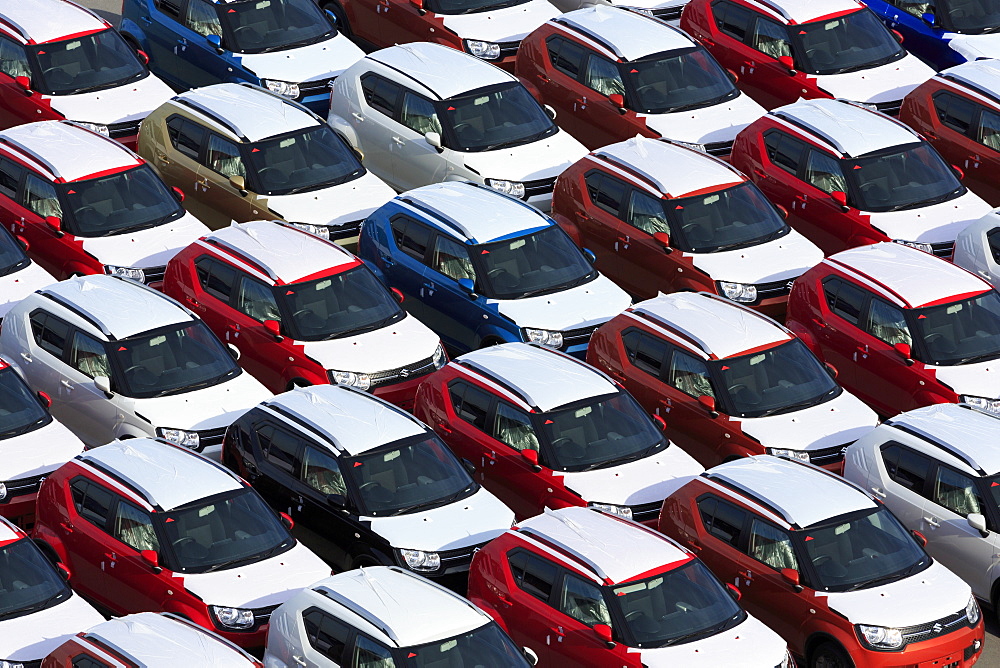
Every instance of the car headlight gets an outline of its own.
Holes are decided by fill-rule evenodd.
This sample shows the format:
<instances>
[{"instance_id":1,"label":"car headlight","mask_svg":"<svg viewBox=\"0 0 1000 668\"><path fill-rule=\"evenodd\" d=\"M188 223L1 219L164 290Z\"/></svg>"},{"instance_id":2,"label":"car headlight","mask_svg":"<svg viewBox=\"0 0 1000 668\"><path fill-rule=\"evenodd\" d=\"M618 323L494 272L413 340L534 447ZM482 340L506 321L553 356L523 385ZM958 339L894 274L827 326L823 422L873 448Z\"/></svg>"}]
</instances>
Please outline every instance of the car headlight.
<instances>
[{"instance_id":1,"label":"car headlight","mask_svg":"<svg viewBox=\"0 0 1000 668\"><path fill-rule=\"evenodd\" d=\"M651 10L644 8L629 6L621 6L622 9L626 9L633 12L648 16L648 17L655 18L655 16Z\"/></svg>"},{"instance_id":2,"label":"car headlight","mask_svg":"<svg viewBox=\"0 0 1000 668\"><path fill-rule=\"evenodd\" d=\"M525 195L525 187L523 183L519 182L500 179L486 178L486 185L502 193L515 198L523 199Z\"/></svg>"},{"instance_id":3,"label":"car headlight","mask_svg":"<svg viewBox=\"0 0 1000 668\"><path fill-rule=\"evenodd\" d=\"M896 649L902 646L903 642L902 633L900 629L877 626L859 625L856 626L860 638L864 643L872 648L879 649Z\"/></svg>"},{"instance_id":4,"label":"car headlight","mask_svg":"<svg viewBox=\"0 0 1000 668\"><path fill-rule=\"evenodd\" d=\"M931 254L933 250L930 244L926 243L905 240L899 239L894 239L893 242L899 244L920 250Z\"/></svg>"},{"instance_id":5,"label":"car headlight","mask_svg":"<svg viewBox=\"0 0 1000 668\"><path fill-rule=\"evenodd\" d=\"M166 428L157 428L157 434L164 439L168 441L193 450L198 449L200 442L200 438L197 432L178 429Z\"/></svg>"},{"instance_id":6,"label":"car headlight","mask_svg":"<svg viewBox=\"0 0 1000 668\"><path fill-rule=\"evenodd\" d=\"M998 415L1000 415L1000 399L991 399L982 397L967 395L960 395L959 400L963 403L977 409Z\"/></svg>"},{"instance_id":7,"label":"car headlight","mask_svg":"<svg viewBox=\"0 0 1000 668\"><path fill-rule=\"evenodd\" d=\"M611 504L595 502L589 502L587 507L618 516L629 520L633 519L632 509L626 506L622 506Z\"/></svg>"},{"instance_id":8,"label":"car headlight","mask_svg":"<svg viewBox=\"0 0 1000 668\"><path fill-rule=\"evenodd\" d=\"M539 329L524 328L524 335L528 342L547 346L555 348L561 348L563 344L563 339L562 332Z\"/></svg>"},{"instance_id":9,"label":"car headlight","mask_svg":"<svg viewBox=\"0 0 1000 668\"><path fill-rule=\"evenodd\" d=\"M669 142L676 145L689 148L700 152L707 153L705 146L701 144L681 141L671 139Z\"/></svg>"},{"instance_id":10,"label":"car headlight","mask_svg":"<svg viewBox=\"0 0 1000 668\"><path fill-rule=\"evenodd\" d=\"M766 448L766 452L771 455L777 457L802 461L808 463L810 460L809 452L783 448Z\"/></svg>"},{"instance_id":11,"label":"car headlight","mask_svg":"<svg viewBox=\"0 0 1000 668\"><path fill-rule=\"evenodd\" d=\"M252 627L254 623L254 618L253 611L249 609L245 609L217 606L212 605L211 610L215 618L221 626L232 629L244 629Z\"/></svg>"},{"instance_id":12,"label":"car headlight","mask_svg":"<svg viewBox=\"0 0 1000 668\"><path fill-rule=\"evenodd\" d=\"M496 60L500 58L500 44L491 42L478 40L467 40L465 42L466 51L472 55L485 60Z\"/></svg>"},{"instance_id":13,"label":"car headlight","mask_svg":"<svg viewBox=\"0 0 1000 668\"><path fill-rule=\"evenodd\" d=\"M447 361L447 356L443 344L439 343L438 347L435 349L432 360L434 365L436 369L440 369L445 365Z\"/></svg>"},{"instance_id":14,"label":"car headlight","mask_svg":"<svg viewBox=\"0 0 1000 668\"><path fill-rule=\"evenodd\" d=\"M278 80L263 79L262 84L270 91L289 98L298 98L300 94L298 83L287 82Z\"/></svg>"},{"instance_id":15,"label":"car headlight","mask_svg":"<svg viewBox=\"0 0 1000 668\"><path fill-rule=\"evenodd\" d=\"M4 660L0 660L0 668L24 668L24 663L17 661Z\"/></svg>"},{"instance_id":16,"label":"car headlight","mask_svg":"<svg viewBox=\"0 0 1000 668\"><path fill-rule=\"evenodd\" d=\"M352 386L364 390L368 390L371 385L371 378L369 374L356 372L332 370L327 371L331 384Z\"/></svg>"},{"instance_id":17,"label":"car headlight","mask_svg":"<svg viewBox=\"0 0 1000 668\"><path fill-rule=\"evenodd\" d=\"M2 482L0 482L0 501L2 501L6 499L7 495L7 490L6 485Z\"/></svg>"},{"instance_id":18,"label":"car headlight","mask_svg":"<svg viewBox=\"0 0 1000 668\"><path fill-rule=\"evenodd\" d=\"M966 616L970 624L976 625L980 618L980 610L974 595L972 595L966 607Z\"/></svg>"},{"instance_id":19,"label":"car headlight","mask_svg":"<svg viewBox=\"0 0 1000 668\"><path fill-rule=\"evenodd\" d=\"M106 274L111 275L118 276L136 281L141 283L145 283L145 275L143 270L139 268L111 265L105 265L104 270Z\"/></svg>"},{"instance_id":20,"label":"car headlight","mask_svg":"<svg viewBox=\"0 0 1000 668\"><path fill-rule=\"evenodd\" d=\"M327 226L304 223L291 222L289 225L296 228L307 232L321 238L329 240L330 238L330 230Z\"/></svg>"},{"instance_id":21,"label":"car headlight","mask_svg":"<svg viewBox=\"0 0 1000 668\"><path fill-rule=\"evenodd\" d=\"M751 284L747 284L718 281L719 290L723 296L735 302L750 303L757 300L757 290L755 286Z\"/></svg>"},{"instance_id":22,"label":"car headlight","mask_svg":"<svg viewBox=\"0 0 1000 668\"><path fill-rule=\"evenodd\" d=\"M441 566L441 561L440 554L436 552L428 552L420 550L400 549L399 553L405 566L414 571L427 572L439 570Z\"/></svg>"},{"instance_id":23,"label":"car headlight","mask_svg":"<svg viewBox=\"0 0 1000 668\"><path fill-rule=\"evenodd\" d=\"M110 137L110 132L108 126L106 125L95 123L80 121L72 121L72 123L96 133L100 134L106 137Z\"/></svg>"}]
</instances>

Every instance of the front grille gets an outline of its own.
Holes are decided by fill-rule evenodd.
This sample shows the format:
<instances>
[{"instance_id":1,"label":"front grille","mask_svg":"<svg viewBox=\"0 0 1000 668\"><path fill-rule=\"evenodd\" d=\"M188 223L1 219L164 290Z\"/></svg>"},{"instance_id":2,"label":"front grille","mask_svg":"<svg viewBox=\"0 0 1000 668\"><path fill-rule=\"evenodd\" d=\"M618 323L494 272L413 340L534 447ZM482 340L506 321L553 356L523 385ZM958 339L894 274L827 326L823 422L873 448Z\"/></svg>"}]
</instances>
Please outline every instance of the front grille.
<instances>
[{"instance_id":1,"label":"front grille","mask_svg":"<svg viewBox=\"0 0 1000 668\"><path fill-rule=\"evenodd\" d=\"M786 297L789 295L792 283L796 279L793 278L789 279L784 279L780 281L756 284L755 286L757 293L758 301L780 297Z\"/></svg>"},{"instance_id":2,"label":"front grille","mask_svg":"<svg viewBox=\"0 0 1000 668\"><path fill-rule=\"evenodd\" d=\"M377 372L369 374L371 381L370 389L405 381L428 374L435 370L433 358L432 356L409 365L389 370Z\"/></svg>"},{"instance_id":3,"label":"front grille","mask_svg":"<svg viewBox=\"0 0 1000 668\"><path fill-rule=\"evenodd\" d=\"M549 177L549 178L527 181L524 182L525 190L525 199L535 196L553 193L556 177Z\"/></svg>"},{"instance_id":4,"label":"front grille","mask_svg":"<svg viewBox=\"0 0 1000 668\"><path fill-rule=\"evenodd\" d=\"M166 267L164 266L157 266L155 267L142 268L145 279L145 283L147 284L155 282L163 281Z\"/></svg>"},{"instance_id":5,"label":"front grille","mask_svg":"<svg viewBox=\"0 0 1000 668\"><path fill-rule=\"evenodd\" d=\"M501 59L515 56L520 45L520 40L514 40L516 41L501 42L499 43L500 49L500 57Z\"/></svg>"},{"instance_id":6,"label":"front grille","mask_svg":"<svg viewBox=\"0 0 1000 668\"><path fill-rule=\"evenodd\" d=\"M298 83L300 94L298 100L311 96L324 93L329 95L330 86L337 77L330 77L332 78L303 82Z\"/></svg>"},{"instance_id":7,"label":"front grille","mask_svg":"<svg viewBox=\"0 0 1000 668\"><path fill-rule=\"evenodd\" d=\"M904 645L922 642L931 638L935 638L957 630L962 627L970 626L964 609L940 619L928 623L902 628L901 631Z\"/></svg>"},{"instance_id":8,"label":"front grille","mask_svg":"<svg viewBox=\"0 0 1000 668\"><path fill-rule=\"evenodd\" d=\"M734 140L718 142L710 142L703 145L706 153L718 157L724 157L730 155L732 152Z\"/></svg>"},{"instance_id":9,"label":"front grille","mask_svg":"<svg viewBox=\"0 0 1000 668\"><path fill-rule=\"evenodd\" d=\"M843 460L844 456L844 452L849 444L843 444L832 447L808 451L811 463L818 466L825 466L834 464Z\"/></svg>"},{"instance_id":10,"label":"front grille","mask_svg":"<svg viewBox=\"0 0 1000 668\"><path fill-rule=\"evenodd\" d=\"M339 240L358 236L360 234L361 226L365 219L360 219L353 221L349 221L342 223L327 226L329 230L330 240Z\"/></svg>"},{"instance_id":11,"label":"front grille","mask_svg":"<svg viewBox=\"0 0 1000 668\"><path fill-rule=\"evenodd\" d=\"M670 21L679 20L684 6L679 6L663 8L658 8L650 10L654 17L663 21Z\"/></svg>"},{"instance_id":12,"label":"front grille","mask_svg":"<svg viewBox=\"0 0 1000 668\"><path fill-rule=\"evenodd\" d=\"M570 330L563 331L563 345L562 350L566 350L570 347L589 343L590 338L599 325L593 325L593 326Z\"/></svg>"},{"instance_id":13,"label":"front grille","mask_svg":"<svg viewBox=\"0 0 1000 668\"><path fill-rule=\"evenodd\" d=\"M198 430L197 432L199 436L199 447L203 448L222 444L227 427L220 427L220 428L205 430Z\"/></svg>"},{"instance_id":14,"label":"front grille","mask_svg":"<svg viewBox=\"0 0 1000 668\"><path fill-rule=\"evenodd\" d=\"M443 575L458 572L463 572L469 570L472 558L476 552L488 543L482 543L480 544L467 546L459 549L443 551L439 552L441 563L441 567L437 573Z\"/></svg>"},{"instance_id":15,"label":"front grille","mask_svg":"<svg viewBox=\"0 0 1000 668\"><path fill-rule=\"evenodd\" d=\"M902 99L894 100L884 102L870 103L880 112L892 116L898 116L902 103Z\"/></svg>"},{"instance_id":16,"label":"front grille","mask_svg":"<svg viewBox=\"0 0 1000 668\"><path fill-rule=\"evenodd\" d=\"M280 605L272 605L265 607L252 609L254 617L254 624L253 629L256 630L261 626L268 623L273 611L277 609Z\"/></svg>"},{"instance_id":17,"label":"front grille","mask_svg":"<svg viewBox=\"0 0 1000 668\"><path fill-rule=\"evenodd\" d=\"M641 504L630 506L633 520L637 522L644 522L657 519L663 503L661 500L649 503Z\"/></svg>"},{"instance_id":18,"label":"front grille","mask_svg":"<svg viewBox=\"0 0 1000 668\"><path fill-rule=\"evenodd\" d=\"M14 480L6 481L5 484L7 494L0 504L6 503L18 496L24 496L37 493L41 483L48 474L38 475Z\"/></svg>"},{"instance_id":19,"label":"front grille","mask_svg":"<svg viewBox=\"0 0 1000 668\"><path fill-rule=\"evenodd\" d=\"M947 241L949 242L931 243L932 254L939 257L950 258L952 255L954 247L954 241Z\"/></svg>"},{"instance_id":20,"label":"front grille","mask_svg":"<svg viewBox=\"0 0 1000 668\"><path fill-rule=\"evenodd\" d=\"M110 124L107 126L109 131L109 136L114 139L119 139L119 138L137 134L141 123L141 119L137 120L129 121L118 123Z\"/></svg>"}]
</instances>

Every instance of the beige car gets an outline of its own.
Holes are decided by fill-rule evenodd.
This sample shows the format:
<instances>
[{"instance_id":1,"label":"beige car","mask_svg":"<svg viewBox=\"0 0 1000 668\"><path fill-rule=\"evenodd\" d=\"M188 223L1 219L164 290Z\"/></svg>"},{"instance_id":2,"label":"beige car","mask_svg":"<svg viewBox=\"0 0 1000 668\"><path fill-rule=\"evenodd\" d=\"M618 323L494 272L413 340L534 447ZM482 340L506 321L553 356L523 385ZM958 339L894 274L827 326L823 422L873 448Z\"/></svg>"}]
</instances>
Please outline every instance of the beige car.
<instances>
[{"instance_id":1,"label":"beige car","mask_svg":"<svg viewBox=\"0 0 1000 668\"><path fill-rule=\"evenodd\" d=\"M299 104L254 85L225 83L181 93L159 107L144 120L139 130L138 151L170 186L180 187L187 195L185 207L212 229L219 229L232 221L243 222L255 219L285 219L319 236L349 242L356 238L361 221L396 194L392 189L362 166L359 155L320 118Z\"/></svg>"}]
</instances>

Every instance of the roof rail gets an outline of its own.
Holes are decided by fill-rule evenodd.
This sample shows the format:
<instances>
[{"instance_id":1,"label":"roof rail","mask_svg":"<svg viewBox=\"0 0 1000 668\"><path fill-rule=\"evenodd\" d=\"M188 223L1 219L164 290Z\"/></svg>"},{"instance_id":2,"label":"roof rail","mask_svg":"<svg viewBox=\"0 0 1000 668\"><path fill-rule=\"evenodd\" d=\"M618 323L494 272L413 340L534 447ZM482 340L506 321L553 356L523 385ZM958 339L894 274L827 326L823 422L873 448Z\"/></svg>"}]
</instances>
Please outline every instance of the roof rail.
<instances>
[{"instance_id":1,"label":"roof rail","mask_svg":"<svg viewBox=\"0 0 1000 668\"><path fill-rule=\"evenodd\" d=\"M42 156L35 153L22 144L7 137L0 137L0 144L3 144L15 150L24 156L48 169L55 177L62 179L62 176L52 163L48 161Z\"/></svg>"},{"instance_id":2,"label":"roof rail","mask_svg":"<svg viewBox=\"0 0 1000 668\"><path fill-rule=\"evenodd\" d=\"M792 519L788 513L784 510L763 499L752 490L737 482L724 477L719 473L714 473L707 470L700 475L722 486L738 493L750 500L780 517L791 526L795 528L801 528Z\"/></svg>"},{"instance_id":3,"label":"roof rail","mask_svg":"<svg viewBox=\"0 0 1000 668\"><path fill-rule=\"evenodd\" d=\"M400 640L387 623L355 601L333 590L328 585L320 585L311 590L342 606L382 632L394 642L396 646L400 647ZM360 567L360 571L366 582L375 594L380 595L375 589L376 583L372 581L365 571L364 567Z\"/></svg>"},{"instance_id":4,"label":"roof rail","mask_svg":"<svg viewBox=\"0 0 1000 668\"><path fill-rule=\"evenodd\" d=\"M226 240L209 235L204 238L203 241L210 244L218 247L238 256L240 260L259 270L274 282L278 282L279 278L269 267L247 256L242 249Z\"/></svg>"},{"instance_id":5,"label":"roof rail","mask_svg":"<svg viewBox=\"0 0 1000 668\"><path fill-rule=\"evenodd\" d=\"M95 327L106 337L113 339L112 333L108 330L106 326L91 315L82 310L77 306L62 296L51 292L46 287L37 291L38 294L62 306Z\"/></svg>"},{"instance_id":6,"label":"roof rail","mask_svg":"<svg viewBox=\"0 0 1000 668\"><path fill-rule=\"evenodd\" d=\"M231 123L218 115L213 111L197 101L179 96L174 96L173 101L180 105L185 106L205 116L214 122L227 129L234 134L243 142L249 141L243 133Z\"/></svg>"},{"instance_id":7,"label":"roof rail","mask_svg":"<svg viewBox=\"0 0 1000 668\"><path fill-rule=\"evenodd\" d=\"M918 428L898 422L896 417L888 420L884 423L925 442L955 457L966 464L980 475L984 476L988 475L976 461L966 453L959 450L949 443L940 440ZM976 409L966 406L967 408Z\"/></svg>"},{"instance_id":8,"label":"roof rail","mask_svg":"<svg viewBox=\"0 0 1000 668\"><path fill-rule=\"evenodd\" d=\"M551 22L569 29L587 38L603 47L620 59L623 59L623 54L619 50L602 38L577 24L560 16L551 20Z\"/></svg>"},{"instance_id":9,"label":"roof rail","mask_svg":"<svg viewBox=\"0 0 1000 668\"><path fill-rule=\"evenodd\" d=\"M518 397L535 412L542 412L524 390L495 374L492 370L473 360L459 358L451 361L456 364L471 370L486 378Z\"/></svg>"},{"instance_id":10,"label":"roof rail","mask_svg":"<svg viewBox=\"0 0 1000 668\"><path fill-rule=\"evenodd\" d=\"M262 406L266 407L311 432L316 436L327 442L338 452L343 453L344 449L338 441L330 434L312 421L296 413L290 411L281 405L273 403L273 399L262 402Z\"/></svg>"}]
</instances>

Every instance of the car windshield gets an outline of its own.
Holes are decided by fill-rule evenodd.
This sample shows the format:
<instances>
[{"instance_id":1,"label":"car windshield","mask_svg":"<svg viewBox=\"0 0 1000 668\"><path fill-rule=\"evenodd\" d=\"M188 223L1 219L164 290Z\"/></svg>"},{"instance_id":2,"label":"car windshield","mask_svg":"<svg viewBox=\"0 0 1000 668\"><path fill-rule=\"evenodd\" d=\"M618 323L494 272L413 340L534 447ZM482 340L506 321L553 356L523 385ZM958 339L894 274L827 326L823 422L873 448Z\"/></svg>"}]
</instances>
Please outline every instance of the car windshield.
<instances>
[{"instance_id":1,"label":"car windshield","mask_svg":"<svg viewBox=\"0 0 1000 668\"><path fill-rule=\"evenodd\" d=\"M701 46L662 53L618 65L628 90L628 106L641 113L670 113L710 106L737 97L740 93L727 74L710 54Z\"/></svg>"},{"instance_id":2,"label":"car windshield","mask_svg":"<svg viewBox=\"0 0 1000 668\"><path fill-rule=\"evenodd\" d=\"M221 570L263 560L293 547L296 543L275 514L251 488L242 488L236 491L201 500L170 511L156 514L159 532L164 536L172 554L171 570L186 572L205 572Z\"/></svg>"},{"instance_id":3,"label":"car windshield","mask_svg":"<svg viewBox=\"0 0 1000 668\"><path fill-rule=\"evenodd\" d=\"M0 620L23 615L50 607L66 600L72 595L71 590L36 545L28 537L0 546Z\"/></svg>"},{"instance_id":4,"label":"car windshield","mask_svg":"<svg viewBox=\"0 0 1000 668\"><path fill-rule=\"evenodd\" d=\"M796 57L795 62L798 68L810 74L831 75L872 68L903 58L906 52L873 13L868 8L820 21L793 26L788 32L793 36Z\"/></svg>"},{"instance_id":5,"label":"car windshield","mask_svg":"<svg viewBox=\"0 0 1000 668\"><path fill-rule=\"evenodd\" d=\"M753 354L711 362L725 392L724 400L733 415L752 418L785 413L817 405L838 396L841 390L818 360L798 338Z\"/></svg>"},{"instance_id":6,"label":"car windshield","mask_svg":"<svg viewBox=\"0 0 1000 668\"><path fill-rule=\"evenodd\" d=\"M978 295L943 304L912 310L908 314L915 334L919 339L924 352L921 356L928 363L942 365L957 365L978 362L1000 358L1000 295L993 289Z\"/></svg>"},{"instance_id":7,"label":"car windshield","mask_svg":"<svg viewBox=\"0 0 1000 668\"><path fill-rule=\"evenodd\" d=\"M34 61L33 68L32 87L39 92L52 95L70 95L118 86L144 78L148 73L135 54L116 31L109 29L62 41L39 44L28 47Z\"/></svg>"},{"instance_id":8,"label":"car windshield","mask_svg":"<svg viewBox=\"0 0 1000 668\"><path fill-rule=\"evenodd\" d=\"M35 430L49 423L52 419L39 400L30 390L18 373L11 367L0 362L0 439L9 438Z\"/></svg>"},{"instance_id":9,"label":"car windshield","mask_svg":"<svg viewBox=\"0 0 1000 668\"><path fill-rule=\"evenodd\" d=\"M623 391L609 396L597 397L574 403L564 408L533 415L536 430L545 442L544 463L552 469L563 471L584 471L609 467L643 458L665 448L668 442L631 395Z\"/></svg>"},{"instance_id":10,"label":"car windshield","mask_svg":"<svg viewBox=\"0 0 1000 668\"><path fill-rule=\"evenodd\" d=\"M628 645L643 648L661 647L688 642L714 635L742 623L748 616L701 562L694 559L683 565L650 578L611 588L613 596L607 597L619 610L633 641Z\"/></svg>"},{"instance_id":11,"label":"car windshield","mask_svg":"<svg viewBox=\"0 0 1000 668\"><path fill-rule=\"evenodd\" d=\"M297 131L272 138L249 146L246 153L258 184L258 192L267 195L287 195L337 185L360 177L367 172L355 154L339 136L327 125L319 125L306 130Z\"/></svg>"},{"instance_id":12,"label":"car windshield","mask_svg":"<svg viewBox=\"0 0 1000 668\"><path fill-rule=\"evenodd\" d=\"M234 53L259 53L283 50L319 42L336 34L334 27L313 0L249 0L240 2L220 2L216 6L226 37L226 43Z\"/></svg>"},{"instance_id":13,"label":"car windshield","mask_svg":"<svg viewBox=\"0 0 1000 668\"><path fill-rule=\"evenodd\" d=\"M341 273L330 275L308 282L283 285L274 289L283 311L291 316L284 324L295 340L312 341L335 339L375 330L405 317L405 313L384 287L365 266L360 265Z\"/></svg>"},{"instance_id":14,"label":"car windshield","mask_svg":"<svg viewBox=\"0 0 1000 668\"><path fill-rule=\"evenodd\" d=\"M596 278L598 274L579 249L559 227L552 225L520 237L468 247L477 279L477 288L486 296L497 299L516 299L553 293L583 284Z\"/></svg>"},{"instance_id":15,"label":"car windshield","mask_svg":"<svg viewBox=\"0 0 1000 668\"><path fill-rule=\"evenodd\" d=\"M518 146L532 142L556 133L558 128L520 83L512 82L475 91L436 103L445 134L445 144L456 150L471 152L487 151Z\"/></svg>"},{"instance_id":16,"label":"car windshield","mask_svg":"<svg viewBox=\"0 0 1000 668\"><path fill-rule=\"evenodd\" d=\"M173 195L148 165L142 165L133 169L102 177L57 185L62 202L63 226L70 233L79 237L96 237L109 236L151 228L181 218L184 214L184 210Z\"/></svg>"},{"instance_id":17,"label":"car windshield","mask_svg":"<svg viewBox=\"0 0 1000 668\"><path fill-rule=\"evenodd\" d=\"M372 516L400 515L445 505L470 495L477 490L478 486L452 452L435 436L422 435L384 446L349 459L347 464L342 467L359 497L361 513Z\"/></svg>"},{"instance_id":18,"label":"car windshield","mask_svg":"<svg viewBox=\"0 0 1000 668\"><path fill-rule=\"evenodd\" d=\"M428 11L445 15L467 14L476 13L511 7L527 3L530 0L425 0L425 7Z\"/></svg>"},{"instance_id":19,"label":"car windshield","mask_svg":"<svg viewBox=\"0 0 1000 668\"><path fill-rule=\"evenodd\" d=\"M851 184L851 197L860 210L873 212L887 212L917 208L947 201L963 195L966 191L952 170L929 144L921 142L903 146L899 146L851 161L842 161Z\"/></svg>"},{"instance_id":20,"label":"car windshield","mask_svg":"<svg viewBox=\"0 0 1000 668\"><path fill-rule=\"evenodd\" d=\"M475 666L479 668L527 668L529 665L521 652L510 639L495 623L491 622L476 629L454 637L417 646L404 648L400 655L406 657L402 665L411 668L434 668L456 666Z\"/></svg>"},{"instance_id":21,"label":"car windshield","mask_svg":"<svg viewBox=\"0 0 1000 668\"><path fill-rule=\"evenodd\" d=\"M217 384L239 375L241 371L231 356L201 320L171 325L114 342L108 346L119 370L114 378L116 389L126 396L137 398L149 398L182 393Z\"/></svg>"},{"instance_id":22,"label":"car windshield","mask_svg":"<svg viewBox=\"0 0 1000 668\"><path fill-rule=\"evenodd\" d=\"M937 0L937 10L934 2L926 2L922 4L922 13L931 13L942 26L952 31L965 34L982 34L995 32L1000 30L1000 0Z\"/></svg>"},{"instance_id":23,"label":"car windshield","mask_svg":"<svg viewBox=\"0 0 1000 668\"><path fill-rule=\"evenodd\" d=\"M804 552L817 580L814 589L829 591L852 591L889 583L903 578L930 564L930 559L889 511L882 507L845 516L842 521L827 522L794 533L800 549Z\"/></svg>"},{"instance_id":24,"label":"car windshield","mask_svg":"<svg viewBox=\"0 0 1000 668\"><path fill-rule=\"evenodd\" d=\"M729 188L697 196L664 200L662 204L669 226L672 246L682 251L698 253L711 253L754 246L787 235L790 229L775 209L755 185L748 181Z\"/></svg>"},{"instance_id":25,"label":"car windshield","mask_svg":"<svg viewBox=\"0 0 1000 668\"><path fill-rule=\"evenodd\" d=\"M0 233L0 276L4 276L20 270L26 267L30 264L30 260L25 253L23 249L13 236L4 229Z\"/></svg>"}]
</instances>

